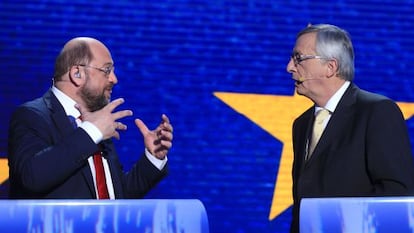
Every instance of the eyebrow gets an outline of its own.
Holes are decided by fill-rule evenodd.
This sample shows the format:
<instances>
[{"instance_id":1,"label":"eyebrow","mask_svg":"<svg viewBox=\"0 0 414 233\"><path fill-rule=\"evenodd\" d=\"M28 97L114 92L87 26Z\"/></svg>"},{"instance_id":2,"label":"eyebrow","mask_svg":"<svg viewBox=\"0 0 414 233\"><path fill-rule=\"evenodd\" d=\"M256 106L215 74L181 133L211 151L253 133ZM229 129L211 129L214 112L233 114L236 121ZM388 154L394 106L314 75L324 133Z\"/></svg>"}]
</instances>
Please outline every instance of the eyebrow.
<instances>
[{"instance_id":1,"label":"eyebrow","mask_svg":"<svg viewBox=\"0 0 414 233\"><path fill-rule=\"evenodd\" d=\"M104 66L114 66L114 63L112 62L108 62L103 65Z\"/></svg>"}]
</instances>

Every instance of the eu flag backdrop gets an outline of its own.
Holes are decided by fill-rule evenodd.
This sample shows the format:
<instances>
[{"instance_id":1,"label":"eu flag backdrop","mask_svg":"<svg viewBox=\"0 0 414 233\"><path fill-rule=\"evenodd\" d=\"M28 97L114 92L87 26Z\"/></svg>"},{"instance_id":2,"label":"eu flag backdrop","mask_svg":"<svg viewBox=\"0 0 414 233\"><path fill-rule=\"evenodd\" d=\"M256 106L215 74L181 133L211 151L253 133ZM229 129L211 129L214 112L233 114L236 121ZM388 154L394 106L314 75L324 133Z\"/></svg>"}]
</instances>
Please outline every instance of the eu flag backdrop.
<instances>
[{"instance_id":1,"label":"eu flag backdrop","mask_svg":"<svg viewBox=\"0 0 414 233\"><path fill-rule=\"evenodd\" d=\"M412 67L414 50L414 1L317 1L205 0L126 1L7 1L0 2L0 70L1 78L0 93L2 122L0 126L0 191L3 198L7 198L8 179L7 154L7 131L10 115L17 105L42 95L51 85L54 60L65 42L76 36L92 36L104 42L111 50L119 83L115 86L113 98L122 97L127 101L119 109L132 109L135 116L124 119L129 128L116 143L123 164L127 170L143 151L142 137L132 121L139 117L152 129L158 124L162 113L168 114L174 127L174 143L169 155L170 173L146 198L201 199L207 210L211 232L288 232L291 216L290 171L292 155L291 140L291 123L310 103L307 99L294 95L294 86L286 67L298 31L310 23L330 23L344 28L351 34L356 54L356 83L362 88L385 95L399 102L405 114L414 146L414 125L410 118L413 112L414 94L414 71Z\"/></svg>"}]
</instances>

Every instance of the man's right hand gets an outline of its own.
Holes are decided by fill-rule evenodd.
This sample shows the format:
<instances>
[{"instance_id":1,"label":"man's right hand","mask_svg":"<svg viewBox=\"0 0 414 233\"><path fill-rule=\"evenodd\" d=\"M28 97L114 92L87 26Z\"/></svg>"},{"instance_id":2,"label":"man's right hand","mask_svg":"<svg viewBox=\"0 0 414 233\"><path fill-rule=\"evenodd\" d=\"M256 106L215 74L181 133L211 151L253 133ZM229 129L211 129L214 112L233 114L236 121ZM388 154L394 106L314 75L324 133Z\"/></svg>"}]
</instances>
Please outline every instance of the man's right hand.
<instances>
[{"instance_id":1,"label":"man's right hand","mask_svg":"<svg viewBox=\"0 0 414 233\"><path fill-rule=\"evenodd\" d=\"M128 126L118 121L118 120L128 116L132 116L133 112L130 110L125 110L114 112L115 108L124 103L124 98L119 98L112 101L103 108L97 111L93 112L89 112L85 107L78 104L74 106L80 111L82 117L82 121L87 121L93 124L100 130L103 135L103 140L113 137L119 140L120 136L118 130L126 130Z\"/></svg>"}]
</instances>

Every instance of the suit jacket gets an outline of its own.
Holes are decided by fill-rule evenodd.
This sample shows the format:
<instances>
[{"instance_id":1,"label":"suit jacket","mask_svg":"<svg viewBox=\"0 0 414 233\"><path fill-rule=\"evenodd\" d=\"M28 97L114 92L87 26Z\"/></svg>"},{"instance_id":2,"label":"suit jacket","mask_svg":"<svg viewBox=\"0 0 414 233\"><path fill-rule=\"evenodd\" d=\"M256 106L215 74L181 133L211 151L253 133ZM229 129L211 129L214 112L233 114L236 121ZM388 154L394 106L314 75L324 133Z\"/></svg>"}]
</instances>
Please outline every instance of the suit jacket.
<instances>
[{"instance_id":1,"label":"suit jacket","mask_svg":"<svg viewBox=\"0 0 414 233\"><path fill-rule=\"evenodd\" d=\"M295 120L293 124L293 138L294 160L292 173L293 177L293 192L294 202L291 232L298 232L299 220L299 208L301 197L333 197L407 195L413 194L414 186L414 168L411 151L411 147L406 123L400 110L394 102L386 97L359 89L355 84L351 83L339 102L328 123L321 137L319 142L309 160L305 162L306 146L312 128L314 117L314 107L310 108Z\"/></svg>"},{"instance_id":2,"label":"suit jacket","mask_svg":"<svg viewBox=\"0 0 414 233\"><path fill-rule=\"evenodd\" d=\"M44 96L19 106L13 115L10 122L8 155L9 163L10 198L50 198L54 199L61 198L95 199L96 195L91 171L86 159L99 148L82 128L74 128L60 103L50 89ZM102 142L103 154L107 159L110 169L116 198L141 198L158 182L167 174L167 166L161 171L154 166L146 157L142 156L128 173L124 172L111 139Z\"/></svg>"}]
</instances>

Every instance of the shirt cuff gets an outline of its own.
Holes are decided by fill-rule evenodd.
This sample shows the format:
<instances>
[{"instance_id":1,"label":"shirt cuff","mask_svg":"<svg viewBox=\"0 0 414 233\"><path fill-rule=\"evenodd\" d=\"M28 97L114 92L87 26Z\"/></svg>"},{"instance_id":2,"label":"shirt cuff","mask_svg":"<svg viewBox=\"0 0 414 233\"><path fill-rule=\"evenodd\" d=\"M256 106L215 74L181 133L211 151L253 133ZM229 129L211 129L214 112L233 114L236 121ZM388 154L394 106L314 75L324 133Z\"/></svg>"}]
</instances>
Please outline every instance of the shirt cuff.
<instances>
[{"instance_id":1,"label":"shirt cuff","mask_svg":"<svg viewBox=\"0 0 414 233\"><path fill-rule=\"evenodd\" d=\"M95 143L96 144L97 144L102 141L103 137L103 135L97 127L90 122L86 121L82 122L81 125L78 127L80 127L86 131L87 133Z\"/></svg>"},{"instance_id":2,"label":"shirt cuff","mask_svg":"<svg viewBox=\"0 0 414 233\"><path fill-rule=\"evenodd\" d=\"M160 170L162 170L165 166L168 160L167 156L162 160L159 159L154 156L146 149L145 150L145 154L146 156L152 164Z\"/></svg>"}]
</instances>

